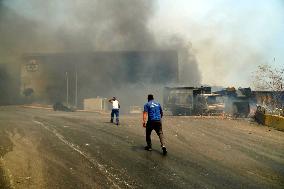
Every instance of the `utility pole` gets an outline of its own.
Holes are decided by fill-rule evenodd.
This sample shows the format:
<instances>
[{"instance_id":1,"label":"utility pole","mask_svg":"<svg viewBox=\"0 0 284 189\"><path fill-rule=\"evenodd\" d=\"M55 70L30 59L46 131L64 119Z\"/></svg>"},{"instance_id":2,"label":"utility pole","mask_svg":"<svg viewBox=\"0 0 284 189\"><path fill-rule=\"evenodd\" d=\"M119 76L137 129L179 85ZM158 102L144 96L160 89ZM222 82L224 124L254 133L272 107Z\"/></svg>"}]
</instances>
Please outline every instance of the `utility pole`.
<instances>
[{"instance_id":1,"label":"utility pole","mask_svg":"<svg viewBox=\"0 0 284 189\"><path fill-rule=\"evenodd\" d=\"M69 85L68 81L69 83L68 78L68 72L66 72L66 102L68 107L69 103L69 98L68 100L69 96L69 88L68 85Z\"/></svg>"}]
</instances>

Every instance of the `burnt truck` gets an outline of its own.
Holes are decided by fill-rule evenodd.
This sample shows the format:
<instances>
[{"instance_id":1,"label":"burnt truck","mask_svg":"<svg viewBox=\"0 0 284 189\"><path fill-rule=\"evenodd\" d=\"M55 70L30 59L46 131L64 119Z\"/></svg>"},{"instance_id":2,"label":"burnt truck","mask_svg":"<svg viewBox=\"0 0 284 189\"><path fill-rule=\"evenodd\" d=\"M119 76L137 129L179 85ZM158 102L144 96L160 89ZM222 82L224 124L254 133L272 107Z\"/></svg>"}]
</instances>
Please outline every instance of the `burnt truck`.
<instances>
[{"instance_id":1,"label":"burnt truck","mask_svg":"<svg viewBox=\"0 0 284 189\"><path fill-rule=\"evenodd\" d=\"M202 108L199 114L206 115L221 115L224 111L225 105L223 96L222 96L218 94L213 93L209 94L197 94L196 99L196 103L201 105L197 106L194 106L198 109Z\"/></svg>"},{"instance_id":2,"label":"burnt truck","mask_svg":"<svg viewBox=\"0 0 284 189\"><path fill-rule=\"evenodd\" d=\"M163 97L163 101L164 109L172 112L173 115L196 115L201 114L205 111L206 107L206 102L205 95L211 94L211 87L202 87L198 88L194 87L166 87L164 88Z\"/></svg>"},{"instance_id":3,"label":"burnt truck","mask_svg":"<svg viewBox=\"0 0 284 189\"><path fill-rule=\"evenodd\" d=\"M223 96L224 100L224 113L226 113L228 115L235 117L248 117L250 113L250 103L252 100L252 92L250 88L240 88L236 89L233 87L229 87L220 91L216 91L215 93L220 95Z\"/></svg>"},{"instance_id":4,"label":"burnt truck","mask_svg":"<svg viewBox=\"0 0 284 189\"><path fill-rule=\"evenodd\" d=\"M249 91L240 89L238 90L229 89L229 88L217 92L211 93L211 87L199 87L201 88L193 87L165 87L164 89L163 102L165 110L172 112L172 115L176 116L179 115L219 115L224 113L236 117L247 117L250 111L249 102L249 96L244 93Z\"/></svg>"}]
</instances>

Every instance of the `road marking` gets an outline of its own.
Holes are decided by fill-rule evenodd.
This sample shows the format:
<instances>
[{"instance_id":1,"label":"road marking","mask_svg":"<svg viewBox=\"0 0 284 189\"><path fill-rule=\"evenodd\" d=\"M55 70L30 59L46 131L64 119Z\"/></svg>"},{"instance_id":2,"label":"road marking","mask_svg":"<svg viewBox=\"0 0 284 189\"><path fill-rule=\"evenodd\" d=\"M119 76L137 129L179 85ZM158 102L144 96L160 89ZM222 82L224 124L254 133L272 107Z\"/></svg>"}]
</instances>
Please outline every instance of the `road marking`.
<instances>
[{"instance_id":1,"label":"road marking","mask_svg":"<svg viewBox=\"0 0 284 189\"><path fill-rule=\"evenodd\" d=\"M52 133L60 140L75 151L77 152L92 164L95 166L97 166L101 172L105 173L108 180L109 181L117 188L120 188L120 186L116 184L114 180L118 180L122 181L123 184L130 188L136 188L122 179L118 178L117 176L113 174L109 171L107 169L104 165L100 164L99 162L82 151L74 144L65 139L65 138L54 129L52 129L47 126L43 123L39 121L33 120L33 122L41 126L45 129Z\"/></svg>"}]
</instances>

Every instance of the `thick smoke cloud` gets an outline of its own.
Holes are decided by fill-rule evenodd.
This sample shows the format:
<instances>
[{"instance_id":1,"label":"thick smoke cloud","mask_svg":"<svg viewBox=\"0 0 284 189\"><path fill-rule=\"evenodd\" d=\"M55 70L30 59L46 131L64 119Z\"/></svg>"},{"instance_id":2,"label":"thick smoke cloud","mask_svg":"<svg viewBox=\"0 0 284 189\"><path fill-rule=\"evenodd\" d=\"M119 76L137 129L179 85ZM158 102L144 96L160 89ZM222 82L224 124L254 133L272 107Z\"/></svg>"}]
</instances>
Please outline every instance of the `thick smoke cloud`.
<instances>
[{"instance_id":1,"label":"thick smoke cloud","mask_svg":"<svg viewBox=\"0 0 284 189\"><path fill-rule=\"evenodd\" d=\"M6 59L14 59L13 55L16 53L19 53L27 47L28 47L28 43L29 39L32 39L33 34L35 34L33 30L33 26L35 23L20 16L15 13L14 11L7 7L3 5L3 1L0 1L0 42L1 40L0 50L1 60L0 58L1 63L6 61Z\"/></svg>"},{"instance_id":2,"label":"thick smoke cloud","mask_svg":"<svg viewBox=\"0 0 284 189\"><path fill-rule=\"evenodd\" d=\"M9 44L1 45L1 52L7 52L7 45L12 51L27 52L41 52L74 51L131 50L150 50L159 49L162 47L156 43L156 37L152 32L154 28L150 29L148 23L155 14L156 6L156 1L150 0L111 0L97 1L91 0L79 1L75 0L47 1L29 0L31 1L2 0L1 17L1 43L3 37ZM189 56L182 58L187 60L192 70L188 73L198 73L196 61L191 61L194 56L189 48L185 56ZM177 46L181 46L182 52L186 48L179 36L179 45L174 42L173 46L168 42L162 42L168 44L168 48L178 50ZM199 82L199 76L195 79L196 74L191 78ZM172 39L165 39L170 41Z\"/></svg>"},{"instance_id":3,"label":"thick smoke cloud","mask_svg":"<svg viewBox=\"0 0 284 189\"><path fill-rule=\"evenodd\" d=\"M64 50L73 49L102 51L125 50L149 50L156 48L154 36L150 32L147 27L147 23L154 13L154 6L153 1L129 0L120 0L116 1L112 0L100 1L76 1L64 1L64 6L59 11L53 10L58 17L52 17L53 21L47 21L48 24L55 25L53 37L57 38L57 40L63 42L64 46ZM58 1L57 2L58 8L63 3ZM64 10L64 14L60 14L59 12ZM37 8L42 9L42 5ZM48 2L47 6L51 6Z\"/></svg>"},{"instance_id":4,"label":"thick smoke cloud","mask_svg":"<svg viewBox=\"0 0 284 189\"><path fill-rule=\"evenodd\" d=\"M75 50L80 51L111 50L151 50L156 48L155 38L148 28L147 23L154 13L155 1L147 0L115 0L93 1L89 0L83 1L72 0L52 1L41 1L31 0L27 2L14 1L2 1L1 24L4 31L1 31L3 37L7 39L12 38L16 43L11 44L14 49L21 48L23 42L30 47L30 51L40 50L48 52L51 48L55 51L71 51ZM26 7L27 11L21 11L22 7ZM2 5L8 4L10 8ZM41 45L41 49L38 49L38 45ZM12 36L4 36L3 33L8 35ZM7 32L12 30L12 33ZM29 41L29 44L25 43Z\"/></svg>"},{"instance_id":5,"label":"thick smoke cloud","mask_svg":"<svg viewBox=\"0 0 284 189\"><path fill-rule=\"evenodd\" d=\"M150 28L149 23L151 19L155 16L157 2L152 0L86 0L82 1L78 0L56 0L52 1L36 0L23 1L15 0L2 0L0 6L0 52L2 59L0 63L9 63L17 62L17 58L24 53L33 53L38 52L42 53L55 52L81 52L135 50L141 51L164 50L175 50L179 51L179 67L180 72L179 79L182 84L189 85L198 85L200 82L200 76L196 59L190 44L180 36L171 36L164 40L157 42L157 37L153 33L154 27ZM152 87L148 87L147 90L151 91Z\"/></svg>"},{"instance_id":6,"label":"thick smoke cloud","mask_svg":"<svg viewBox=\"0 0 284 189\"><path fill-rule=\"evenodd\" d=\"M159 41L158 43L165 48L172 48L177 50L178 51L179 63L179 82L181 85L190 86L196 86L200 84L201 79L200 74L198 70L198 63L193 51L191 42L186 40L185 38L180 35L171 35L164 41Z\"/></svg>"}]
</instances>

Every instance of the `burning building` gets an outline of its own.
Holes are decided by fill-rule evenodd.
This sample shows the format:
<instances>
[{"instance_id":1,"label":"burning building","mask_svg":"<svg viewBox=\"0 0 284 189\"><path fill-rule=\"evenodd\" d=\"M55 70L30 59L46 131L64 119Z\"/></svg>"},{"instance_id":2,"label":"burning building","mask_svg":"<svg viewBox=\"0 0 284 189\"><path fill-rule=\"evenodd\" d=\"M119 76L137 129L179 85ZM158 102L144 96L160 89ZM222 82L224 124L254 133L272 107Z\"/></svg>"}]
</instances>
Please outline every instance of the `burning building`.
<instances>
[{"instance_id":1,"label":"burning building","mask_svg":"<svg viewBox=\"0 0 284 189\"><path fill-rule=\"evenodd\" d=\"M176 51L168 51L109 51L105 52L75 53L47 53L27 54L23 55L21 67L21 92L27 100L34 102L48 103L52 103L60 101L73 105L82 105L83 99L101 96L116 96L130 105L132 100L138 103L140 98L144 102L147 91L153 86L163 86L168 84L177 82L178 78L178 56Z\"/></svg>"}]
</instances>

